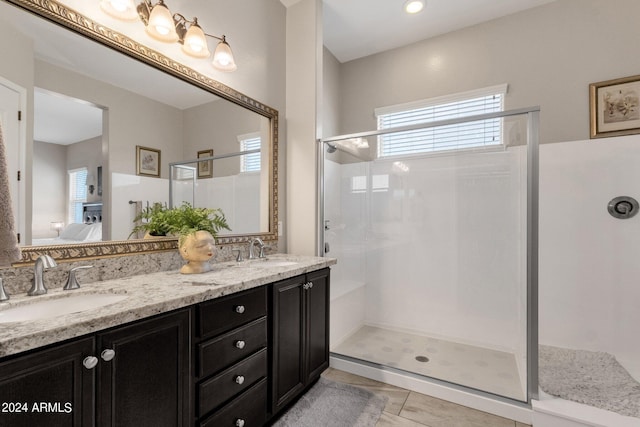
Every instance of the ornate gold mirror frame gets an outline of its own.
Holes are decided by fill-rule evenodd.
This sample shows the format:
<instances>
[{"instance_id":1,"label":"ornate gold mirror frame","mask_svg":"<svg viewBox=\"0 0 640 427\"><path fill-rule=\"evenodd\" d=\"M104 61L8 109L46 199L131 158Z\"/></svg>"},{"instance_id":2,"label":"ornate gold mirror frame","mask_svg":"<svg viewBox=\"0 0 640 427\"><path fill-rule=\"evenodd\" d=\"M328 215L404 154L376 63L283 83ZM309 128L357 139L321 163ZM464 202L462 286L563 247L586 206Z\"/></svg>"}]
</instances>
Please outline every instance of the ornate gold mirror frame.
<instances>
[{"instance_id":1,"label":"ornate gold mirror frame","mask_svg":"<svg viewBox=\"0 0 640 427\"><path fill-rule=\"evenodd\" d=\"M60 25L68 29L121 52L176 77L259 114L269 119L271 128L270 160L271 166L269 173L270 182L269 231L265 233L259 233L248 235L236 235L220 236L216 239L218 246L250 241L250 237L257 236L266 241L277 241L278 199L278 111L194 70L143 45L130 38L112 30L53 0L4 0L10 3ZM177 249L177 239L173 238L146 240L109 241L86 244L75 244L56 246L35 246L22 248L22 260L13 265L17 266L33 263L41 254L48 254L57 260L68 261L80 259L112 257L173 250Z\"/></svg>"}]
</instances>

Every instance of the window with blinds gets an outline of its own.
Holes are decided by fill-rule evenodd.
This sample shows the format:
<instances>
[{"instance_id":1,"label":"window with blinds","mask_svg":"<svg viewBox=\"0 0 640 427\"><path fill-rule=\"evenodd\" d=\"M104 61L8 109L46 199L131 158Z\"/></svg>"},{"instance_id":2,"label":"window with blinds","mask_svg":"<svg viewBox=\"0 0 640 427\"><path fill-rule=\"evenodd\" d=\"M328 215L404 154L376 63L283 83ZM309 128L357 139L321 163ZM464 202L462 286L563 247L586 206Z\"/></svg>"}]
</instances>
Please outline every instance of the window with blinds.
<instances>
[{"instance_id":1,"label":"window with blinds","mask_svg":"<svg viewBox=\"0 0 640 427\"><path fill-rule=\"evenodd\" d=\"M256 153L246 154L241 156L241 172L251 172L260 171L261 167L261 152L254 152ZM261 140L260 136L250 135L251 136L239 137L241 151L248 151L262 148L261 147Z\"/></svg>"},{"instance_id":2,"label":"window with blinds","mask_svg":"<svg viewBox=\"0 0 640 427\"><path fill-rule=\"evenodd\" d=\"M83 204L87 199L87 184L86 186L88 171L85 167L80 169L77 169L68 171L69 183L69 200L68 223L84 223L83 212Z\"/></svg>"},{"instance_id":3,"label":"window with blinds","mask_svg":"<svg viewBox=\"0 0 640 427\"><path fill-rule=\"evenodd\" d=\"M458 150L502 144L502 119L496 118L416 130L380 135L378 142L378 157L389 157L452 150ZM502 85L459 94L394 106L376 109L379 130L466 117L487 113L503 111L503 101L507 86Z\"/></svg>"}]
</instances>

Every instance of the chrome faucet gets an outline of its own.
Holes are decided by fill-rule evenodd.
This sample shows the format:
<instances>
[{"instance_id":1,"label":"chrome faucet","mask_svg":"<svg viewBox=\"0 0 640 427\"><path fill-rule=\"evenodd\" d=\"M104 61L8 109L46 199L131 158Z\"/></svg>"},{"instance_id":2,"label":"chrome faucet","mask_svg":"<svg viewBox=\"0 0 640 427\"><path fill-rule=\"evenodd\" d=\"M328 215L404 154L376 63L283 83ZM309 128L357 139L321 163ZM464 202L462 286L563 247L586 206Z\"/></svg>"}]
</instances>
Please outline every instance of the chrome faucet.
<instances>
[{"instance_id":1,"label":"chrome faucet","mask_svg":"<svg viewBox=\"0 0 640 427\"><path fill-rule=\"evenodd\" d=\"M63 290L72 290L79 289L80 285L78 281L76 276L76 272L79 270L92 268L94 266L88 265L90 266L81 266L73 268L69 271L69 274L68 279L64 287L63 286Z\"/></svg>"},{"instance_id":2,"label":"chrome faucet","mask_svg":"<svg viewBox=\"0 0 640 427\"><path fill-rule=\"evenodd\" d=\"M43 271L48 268L56 267L58 265L55 261L51 256L47 255L42 255L37 258L35 263L34 270L34 276L33 285L27 294L30 296L42 295L47 293L47 290L44 284L43 277Z\"/></svg>"},{"instance_id":3,"label":"chrome faucet","mask_svg":"<svg viewBox=\"0 0 640 427\"><path fill-rule=\"evenodd\" d=\"M255 259L256 257L254 251L254 245L257 243L260 250L258 257L259 258L263 258L265 257L264 252L265 245L263 241L259 238L255 237L256 238L252 238L249 244L249 254L248 259Z\"/></svg>"}]
</instances>

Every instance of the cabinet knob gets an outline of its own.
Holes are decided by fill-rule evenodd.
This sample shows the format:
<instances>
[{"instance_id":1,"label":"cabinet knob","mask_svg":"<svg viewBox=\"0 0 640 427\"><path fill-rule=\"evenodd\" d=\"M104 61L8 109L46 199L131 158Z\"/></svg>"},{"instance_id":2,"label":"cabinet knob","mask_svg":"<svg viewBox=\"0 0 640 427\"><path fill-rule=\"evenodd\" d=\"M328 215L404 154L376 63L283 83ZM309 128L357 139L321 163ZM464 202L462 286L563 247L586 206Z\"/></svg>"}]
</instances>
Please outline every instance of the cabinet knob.
<instances>
[{"instance_id":1,"label":"cabinet knob","mask_svg":"<svg viewBox=\"0 0 640 427\"><path fill-rule=\"evenodd\" d=\"M245 312L245 307L243 305L239 305L235 307L235 312L239 314L241 314Z\"/></svg>"},{"instance_id":2,"label":"cabinet knob","mask_svg":"<svg viewBox=\"0 0 640 427\"><path fill-rule=\"evenodd\" d=\"M242 419L240 418L235 421L235 426L238 427L244 427L245 425L245 421Z\"/></svg>"},{"instance_id":3,"label":"cabinet knob","mask_svg":"<svg viewBox=\"0 0 640 427\"><path fill-rule=\"evenodd\" d=\"M84 358L83 363L82 361L83 365L86 369L92 369L97 365L99 361L97 357L93 356L88 356Z\"/></svg>"},{"instance_id":4,"label":"cabinet knob","mask_svg":"<svg viewBox=\"0 0 640 427\"><path fill-rule=\"evenodd\" d=\"M313 288L313 282L311 281L309 282L308 283L308 287L309 289Z\"/></svg>"},{"instance_id":5,"label":"cabinet knob","mask_svg":"<svg viewBox=\"0 0 640 427\"><path fill-rule=\"evenodd\" d=\"M246 343L242 340L238 340L240 341L236 341L235 346L235 347L239 349L243 349L244 348Z\"/></svg>"},{"instance_id":6,"label":"cabinet knob","mask_svg":"<svg viewBox=\"0 0 640 427\"><path fill-rule=\"evenodd\" d=\"M239 376L236 376L235 381L237 384L242 385L244 383L245 379L245 377L241 375L237 375Z\"/></svg>"},{"instance_id":7,"label":"cabinet knob","mask_svg":"<svg viewBox=\"0 0 640 427\"><path fill-rule=\"evenodd\" d=\"M101 358L105 361L111 361L115 356L115 351L112 349L104 349L101 354Z\"/></svg>"}]
</instances>

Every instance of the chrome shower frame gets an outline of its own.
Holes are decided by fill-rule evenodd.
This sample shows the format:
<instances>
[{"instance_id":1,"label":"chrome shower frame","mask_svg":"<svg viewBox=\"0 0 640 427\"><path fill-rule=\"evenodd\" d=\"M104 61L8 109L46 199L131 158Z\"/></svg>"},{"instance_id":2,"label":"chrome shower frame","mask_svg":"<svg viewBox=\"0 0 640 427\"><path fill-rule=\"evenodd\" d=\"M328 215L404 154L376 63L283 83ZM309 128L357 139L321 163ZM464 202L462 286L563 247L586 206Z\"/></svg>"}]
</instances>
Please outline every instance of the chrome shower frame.
<instances>
[{"instance_id":1,"label":"chrome shower frame","mask_svg":"<svg viewBox=\"0 0 640 427\"><path fill-rule=\"evenodd\" d=\"M317 217L317 256L324 256L325 243L324 238L324 177L325 144L334 147L337 141L353 138L364 138L392 133L437 127L489 119L527 115L527 180L526 211L527 215L526 224L526 241L527 323L526 331L527 353L527 403L494 395L481 391L457 385L452 387L475 395L492 398L496 400L510 402L516 405L525 405L531 408L531 401L538 398L538 240L539 180L539 119L540 107L532 107L478 115L414 125L398 127L387 129L334 136L317 140L317 191L318 197L317 204L318 208Z\"/></svg>"}]
</instances>

